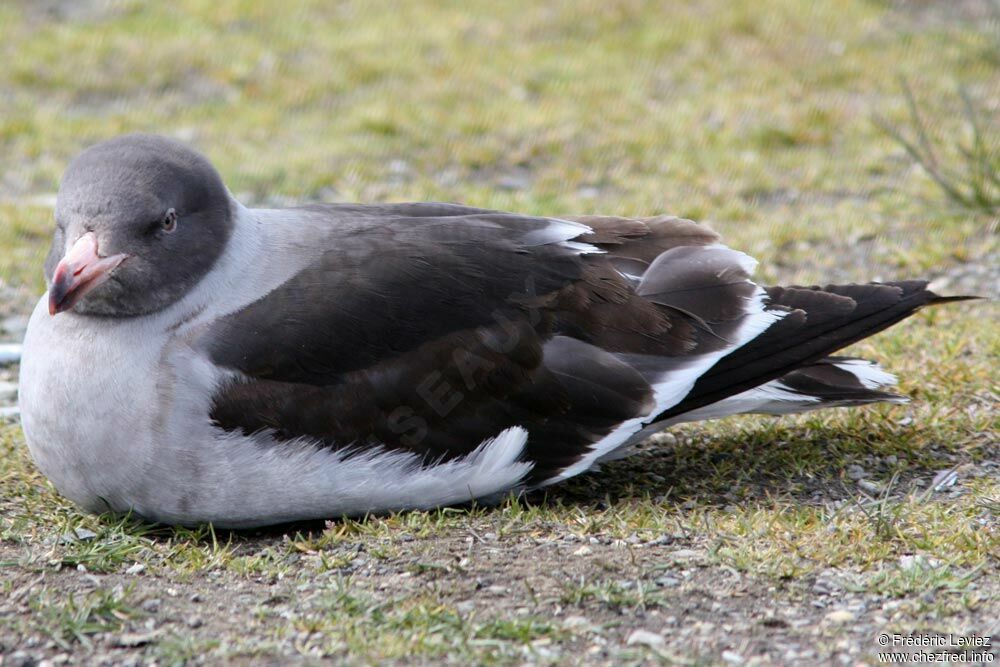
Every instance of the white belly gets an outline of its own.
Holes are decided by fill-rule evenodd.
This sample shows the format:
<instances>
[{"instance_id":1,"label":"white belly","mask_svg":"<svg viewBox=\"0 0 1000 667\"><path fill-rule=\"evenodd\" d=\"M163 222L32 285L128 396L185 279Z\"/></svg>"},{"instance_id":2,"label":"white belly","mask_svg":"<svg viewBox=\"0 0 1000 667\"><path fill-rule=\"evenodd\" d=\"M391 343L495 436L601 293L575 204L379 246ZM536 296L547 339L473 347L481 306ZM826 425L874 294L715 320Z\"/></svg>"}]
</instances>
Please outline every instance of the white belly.
<instances>
[{"instance_id":1,"label":"white belly","mask_svg":"<svg viewBox=\"0 0 1000 667\"><path fill-rule=\"evenodd\" d=\"M97 320L68 313L52 318L47 311L47 299L42 297L31 317L24 342L19 391L22 423L28 447L40 469L64 495L91 511L126 511L146 481L154 442L154 426L164 414L155 381L162 345L136 345L136 337L150 337L148 320ZM100 335L96 335L96 324L100 322Z\"/></svg>"},{"instance_id":2,"label":"white belly","mask_svg":"<svg viewBox=\"0 0 1000 667\"><path fill-rule=\"evenodd\" d=\"M220 509L219 496L232 495L232 486L247 488L247 479L268 471L233 464L233 453L243 451L241 437L227 437L210 422L211 395L224 373L186 344L186 336L174 325L178 319L168 312L135 318L92 318L66 313L51 318L44 296L30 318L23 349L19 393L23 428L28 447L39 468L65 497L94 512L131 512L166 523L190 523L215 520Z\"/></svg>"}]
</instances>

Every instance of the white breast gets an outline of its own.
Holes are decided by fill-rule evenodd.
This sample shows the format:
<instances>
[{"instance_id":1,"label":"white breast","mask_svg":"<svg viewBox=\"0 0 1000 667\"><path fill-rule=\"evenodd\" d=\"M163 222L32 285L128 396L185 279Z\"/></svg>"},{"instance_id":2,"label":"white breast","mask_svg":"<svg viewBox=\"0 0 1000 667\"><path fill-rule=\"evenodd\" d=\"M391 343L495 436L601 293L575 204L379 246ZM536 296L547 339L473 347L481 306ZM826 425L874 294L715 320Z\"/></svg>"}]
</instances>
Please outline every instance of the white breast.
<instances>
[{"instance_id":1,"label":"white breast","mask_svg":"<svg viewBox=\"0 0 1000 667\"><path fill-rule=\"evenodd\" d=\"M94 319L75 316L49 316L46 297L41 298L31 317L23 347L19 393L23 429L30 452L43 472L64 495L92 511L127 510L125 499L133 494L137 484L141 484L153 446L153 429L163 408L157 395L155 378L162 341L150 337L143 320L99 320L101 326L96 328Z\"/></svg>"},{"instance_id":2,"label":"white breast","mask_svg":"<svg viewBox=\"0 0 1000 667\"><path fill-rule=\"evenodd\" d=\"M192 335L213 318L239 308L282 283L296 268L293 262L277 263L275 271L246 272L247 266L269 266L259 260L266 239L258 219L239 205L235 233L215 268L183 299L161 312L134 318L88 318L71 312L51 317L47 311L47 296L42 297L31 316L24 343L19 393L23 428L30 452L45 475L69 498L92 511L142 511L156 507L173 509L191 502L191 489L182 488L201 454L190 438L210 436L209 410L211 392L225 374L186 346Z\"/></svg>"}]
</instances>

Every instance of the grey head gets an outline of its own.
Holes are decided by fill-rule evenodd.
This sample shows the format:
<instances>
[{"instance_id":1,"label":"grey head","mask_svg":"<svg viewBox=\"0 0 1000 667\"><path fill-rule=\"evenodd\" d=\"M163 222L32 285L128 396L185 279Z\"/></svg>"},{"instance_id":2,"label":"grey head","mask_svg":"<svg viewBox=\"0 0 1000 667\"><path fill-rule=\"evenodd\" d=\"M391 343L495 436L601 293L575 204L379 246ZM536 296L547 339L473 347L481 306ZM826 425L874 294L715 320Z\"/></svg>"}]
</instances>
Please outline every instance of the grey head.
<instances>
[{"instance_id":1,"label":"grey head","mask_svg":"<svg viewBox=\"0 0 1000 667\"><path fill-rule=\"evenodd\" d=\"M180 142L156 135L134 134L114 138L86 149L71 162L61 182L55 210L56 228L44 269L50 292L50 312L54 314L68 310L83 315L128 317L155 312L177 301L208 273L225 248L232 233L234 215L228 193L218 172L205 157Z\"/></svg>"}]
</instances>

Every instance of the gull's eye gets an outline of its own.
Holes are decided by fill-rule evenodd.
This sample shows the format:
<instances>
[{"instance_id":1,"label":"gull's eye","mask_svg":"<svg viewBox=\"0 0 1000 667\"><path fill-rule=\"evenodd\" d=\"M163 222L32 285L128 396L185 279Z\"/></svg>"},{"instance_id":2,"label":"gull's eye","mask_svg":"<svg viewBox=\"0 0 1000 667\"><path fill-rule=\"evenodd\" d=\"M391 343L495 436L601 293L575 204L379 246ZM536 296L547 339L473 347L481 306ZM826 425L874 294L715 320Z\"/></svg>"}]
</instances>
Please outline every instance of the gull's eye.
<instances>
[{"instance_id":1,"label":"gull's eye","mask_svg":"<svg viewBox=\"0 0 1000 667\"><path fill-rule=\"evenodd\" d=\"M174 208L170 208L166 213L161 223L162 230L167 233L175 231L177 224L177 214Z\"/></svg>"}]
</instances>

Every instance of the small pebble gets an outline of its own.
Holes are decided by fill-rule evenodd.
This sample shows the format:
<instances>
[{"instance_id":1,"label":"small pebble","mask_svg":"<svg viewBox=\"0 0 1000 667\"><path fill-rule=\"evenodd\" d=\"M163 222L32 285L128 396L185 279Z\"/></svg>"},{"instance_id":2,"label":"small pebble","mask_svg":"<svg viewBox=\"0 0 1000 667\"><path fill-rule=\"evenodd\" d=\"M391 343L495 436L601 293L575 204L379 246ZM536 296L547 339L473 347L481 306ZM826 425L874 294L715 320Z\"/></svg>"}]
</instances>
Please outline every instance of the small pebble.
<instances>
[{"instance_id":1,"label":"small pebble","mask_svg":"<svg viewBox=\"0 0 1000 667\"><path fill-rule=\"evenodd\" d=\"M928 557L921 555L905 555L900 557L899 562L899 567L904 570L923 569L934 569L942 566L942 561L938 559Z\"/></svg>"},{"instance_id":2,"label":"small pebble","mask_svg":"<svg viewBox=\"0 0 1000 667\"><path fill-rule=\"evenodd\" d=\"M824 618L825 621L832 624L842 624L854 621L856 618L855 614L849 611L841 609L829 612Z\"/></svg>"},{"instance_id":3,"label":"small pebble","mask_svg":"<svg viewBox=\"0 0 1000 667\"><path fill-rule=\"evenodd\" d=\"M881 487L877 484L868 480L863 479L859 479L856 483L861 490L870 495L879 495L881 492Z\"/></svg>"},{"instance_id":4,"label":"small pebble","mask_svg":"<svg viewBox=\"0 0 1000 667\"><path fill-rule=\"evenodd\" d=\"M9 664L15 667L29 667L36 664L35 660L28 654L24 651L15 651L7 656L3 664L5 667Z\"/></svg>"},{"instance_id":5,"label":"small pebble","mask_svg":"<svg viewBox=\"0 0 1000 667\"><path fill-rule=\"evenodd\" d=\"M626 645L634 645L639 644L653 647L662 646L666 642L662 635L645 630L639 629L630 633L626 641Z\"/></svg>"},{"instance_id":6,"label":"small pebble","mask_svg":"<svg viewBox=\"0 0 1000 667\"><path fill-rule=\"evenodd\" d=\"M29 319L29 316L17 315L13 315L0 320L0 334L13 339L21 339L26 331Z\"/></svg>"},{"instance_id":7,"label":"small pebble","mask_svg":"<svg viewBox=\"0 0 1000 667\"><path fill-rule=\"evenodd\" d=\"M18 384L11 382L0 382L0 401L9 402L15 401L18 393Z\"/></svg>"},{"instance_id":8,"label":"small pebble","mask_svg":"<svg viewBox=\"0 0 1000 667\"><path fill-rule=\"evenodd\" d=\"M867 476L866 470L860 466L856 464L851 465L847 466L846 471L848 478L855 480L859 480Z\"/></svg>"},{"instance_id":9,"label":"small pebble","mask_svg":"<svg viewBox=\"0 0 1000 667\"><path fill-rule=\"evenodd\" d=\"M563 622L563 627L570 629L585 629L590 627L590 622L586 617L576 615L567 617Z\"/></svg>"},{"instance_id":10,"label":"small pebble","mask_svg":"<svg viewBox=\"0 0 1000 667\"><path fill-rule=\"evenodd\" d=\"M677 444L677 439L674 434L667 432L662 432L652 436L650 439L656 446L673 446Z\"/></svg>"},{"instance_id":11,"label":"small pebble","mask_svg":"<svg viewBox=\"0 0 1000 667\"><path fill-rule=\"evenodd\" d=\"M0 344L0 365L16 363L20 361L22 348L21 344Z\"/></svg>"},{"instance_id":12,"label":"small pebble","mask_svg":"<svg viewBox=\"0 0 1000 667\"><path fill-rule=\"evenodd\" d=\"M593 551L590 547L586 546L582 546L572 552L572 555L580 557L589 555Z\"/></svg>"},{"instance_id":13,"label":"small pebble","mask_svg":"<svg viewBox=\"0 0 1000 667\"><path fill-rule=\"evenodd\" d=\"M87 541L94 539L97 535L95 532L85 528L76 528L71 532L65 533L59 537L59 543L64 544L80 541L80 542Z\"/></svg>"},{"instance_id":14,"label":"small pebble","mask_svg":"<svg viewBox=\"0 0 1000 667\"><path fill-rule=\"evenodd\" d=\"M154 642L157 638L159 633L155 632L147 632L143 633L124 633L118 637L117 641L115 642L117 646L129 648L143 646Z\"/></svg>"},{"instance_id":15,"label":"small pebble","mask_svg":"<svg viewBox=\"0 0 1000 667\"><path fill-rule=\"evenodd\" d=\"M940 471L936 474L930 485L934 491L940 492L941 491L955 485L958 480L958 475L954 469Z\"/></svg>"},{"instance_id":16,"label":"small pebble","mask_svg":"<svg viewBox=\"0 0 1000 667\"><path fill-rule=\"evenodd\" d=\"M727 650L722 652L721 656L723 660L728 664L740 665L746 662L742 655L733 651Z\"/></svg>"}]
</instances>

